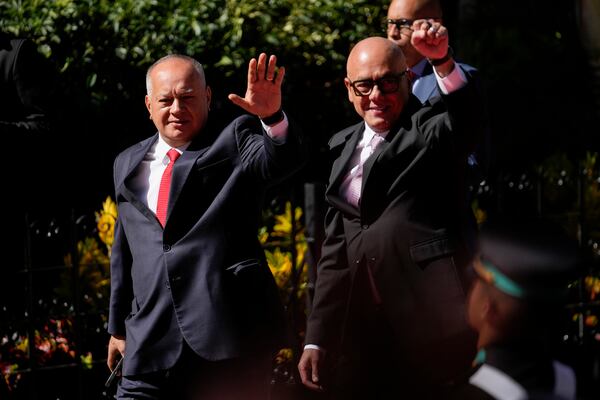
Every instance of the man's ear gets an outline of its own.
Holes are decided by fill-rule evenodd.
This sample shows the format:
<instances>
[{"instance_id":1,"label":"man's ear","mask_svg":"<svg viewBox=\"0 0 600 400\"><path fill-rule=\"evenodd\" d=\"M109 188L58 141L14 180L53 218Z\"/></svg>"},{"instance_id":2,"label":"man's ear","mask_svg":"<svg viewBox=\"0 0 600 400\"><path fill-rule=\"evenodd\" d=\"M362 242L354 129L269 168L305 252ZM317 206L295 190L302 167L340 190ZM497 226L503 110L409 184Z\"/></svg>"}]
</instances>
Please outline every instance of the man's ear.
<instances>
[{"instance_id":1,"label":"man's ear","mask_svg":"<svg viewBox=\"0 0 600 400\"><path fill-rule=\"evenodd\" d=\"M211 88L208 85L206 88L207 103L207 107L209 111L210 109L212 94Z\"/></svg>"},{"instance_id":2,"label":"man's ear","mask_svg":"<svg viewBox=\"0 0 600 400\"><path fill-rule=\"evenodd\" d=\"M351 103L353 102L353 95L352 90L353 90L349 79L348 78L344 78L344 83L347 89L348 94L348 98Z\"/></svg>"},{"instance_id":3,"label":"man's ear","mask_svg":"<svg viewBox=\"0 0 600 400\"><path fill-rule=\"evenodd\" d=\"M145 101L146 107L149 113L149 117L150 119L152 118L151 105L149 94L145 96Z\"/></svg>"}]
</instances>

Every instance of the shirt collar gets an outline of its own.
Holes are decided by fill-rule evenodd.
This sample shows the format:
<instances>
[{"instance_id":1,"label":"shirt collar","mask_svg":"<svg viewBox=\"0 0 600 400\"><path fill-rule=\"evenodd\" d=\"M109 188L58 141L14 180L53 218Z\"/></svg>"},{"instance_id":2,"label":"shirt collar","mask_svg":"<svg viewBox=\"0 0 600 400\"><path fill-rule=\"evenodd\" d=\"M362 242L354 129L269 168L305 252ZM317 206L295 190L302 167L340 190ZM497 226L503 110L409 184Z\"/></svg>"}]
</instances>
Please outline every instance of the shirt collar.
<instances>
[{"instance_id":1,"label":"shirt collar","mask_svg":"<svg viewBox=\"0 0 600 400\"><path fill-rule=\"evenodd\" d=\"M167 157L167 153L172 147L166 143L166 142L159 133L158 140L156 144L155 150L154 152L156 159L162 160ZM188 147L192 142L187 142L187 143L175 148L181 155Z\"/></svg>"},{"instance_id":2,"label":"shirt collar","mask_svg":"<svg viewBox=\"0 0 600 400\"><path fill-rule=\"evenodd\" d=\"M380 132L375 132L369 125L365 123L365 129L363 133L363 136L361 140L361 145L365 146L369 143L371 142L372 138L376 135L381 136L379 137L385 138L389 132L389 129L388 131Z\"/></svg>"}]
</instances>

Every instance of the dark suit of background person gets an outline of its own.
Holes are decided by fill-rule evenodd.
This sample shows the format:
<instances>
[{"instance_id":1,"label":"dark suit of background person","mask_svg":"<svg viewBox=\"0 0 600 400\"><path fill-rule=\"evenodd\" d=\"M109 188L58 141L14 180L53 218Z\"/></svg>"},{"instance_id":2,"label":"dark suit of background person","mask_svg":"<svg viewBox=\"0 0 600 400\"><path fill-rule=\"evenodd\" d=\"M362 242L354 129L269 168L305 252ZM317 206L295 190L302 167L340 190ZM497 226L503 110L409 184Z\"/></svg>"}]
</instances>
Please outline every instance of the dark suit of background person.
<instances>
[{"instance_id":1,"label":"dark suit of background person","mask_svg":"<svg viewBox=\"0 0 600 400\"><path fill-rule=\"evenodd\" d=\"M469 322L478 333L478 352L473 370L444 397L450 400L519 399L576 399L576 376L570 367L554 359L553 345L561 341L558 321L563 317L568 285L577 278L581 259L576 241L568 236L558 225L542 220L513 220L505 218L501 220L485 222L480 235L480 249L474 264L478 277L469 294L467 310Z\"/></svg>"},{"instance_id":2,"label":"dark suit of background person","mask_svg":"<svg viewBox=\"0 0 600 400\"><path fill-rule=\"evenodd\" d=\"M468 367L475 352L475 336L467 325L465 315L465 270L474 250L474 244L468 242L470 208L465 199L464 178L467 156L477 141L482 123L477 117L479 104L470 83L424 107L410 92L406 74L402 76L399 91L384 94L377 84L368 98L355 95L351 81L397 75L406 70L406 64L398 46L385 38L369 38L356 45L350 54L346 82L349 98L359 114L376 132L390 130L384 140L364 164L361 197L358 209L349 204L341 190L341 183L347 175L349 162L365 130L365 121L351 126L334 135L330 141L331 151L339 155L333 165L326 194L329 207L326 217L326 235L318 268L314 303L308 322L305 351L298 366L305 385L316 390L328 389L340 398L413 398L427 398L428 392ZM413 35L413 42L432 59L447 59L447 31L438 24L423 23ZM327 361L341 351L341 362L333 369L336 374L349 374L341 383L325 381L324 353L311 347L315 344L327 351ZM450 57L437 67L441 75L460 72ZM437 29L441 35L437 46L431 43Z\"/></svg>"},{"instance_id":3,"label":"dark suit of background person","mask_svg":"<svg viewBox=\"0 0 600 400\"><path fill-rule=\"evenodd\" d=\"M49 104L53 96L51 72L43 57L38 53L34 43L30 39L16 38L0 33L0 136L4 144L2 156L6 167L2 180L6 192L13 195L4 195L1 200L3 239L4 250L1 265L3 272L22 270L24 266L25 220L25 213L45 207L52 209L51 205L56 196L48 196L50 185L55 176L50 175L49 171L55 171L56 160L54 159L51 144L58 139L51 136L50 108ZM23 289L11 275L1 286L2 297L6 296L7 301L18 299L17 303L26 304L17 296L22 296Z\"/></svg>"},{"instance_id":4,"label":"dark suit of background person","mask_svg":"<svg viewBox=\"0 0 600 400\"><path fill-rule=\"evenodd\" d=\"M275 57L271 56L267 69L267 57L262 53L257 62L254 58L249 65L248 89L245 99L230 94L231 100L251 113L265 118L275 113L272 130L279 128L287 137L270 138L255 116L241 116L222 130L204 124L210 103L210 90L189 59L177 57L158 62L149 72L148 81L153 87L147 98L147 105L159 133L127 149L117 157L114 167L114 179L119 213L111 259L111 281L109 366L114 368L116 351L122 352L125 343L123 377L117 394L123 397L132 396L139 381L152 398L173 399L186 398L172 390L196 385L197 396L203 399L267 399L272 352L280 345L283 329L283 314L276 287L257 237L262 199L266 186L284 178L301 165L300 139L295 129L280 112L281 96L280 88L284 73L282 67L275 78ZM179 141L170 140L174 145L191 142L174 165L167 220L164 229L154 213L137 194L135 174L159 138L177 136L181 130L185 134ZM188 133L186 123L196 124L199 128ZM160 117L164 107L170 108L163 121ZM185 79L180 79L182 68L186 68Z\"/></svg>"},{"instance_id":5,"label":"dark suit of background person","mask_svg":"<svg viewBox=\"0 0 600 400\"><path fill-rule=\"evenodd\" d=\"M387 17L387 37L401 47L406 58L407 64L412 73L412 93L423 103L440 95L432 66L411 44L412 22L417 19L433 19L442 23L443 15L441 4L438 0L392 0L388 8ZM473 153L468 157L468 179L470 184L477 185L484 179L490 166L490 128L486 126L486 131L484 136ZM458 63L465 72L466 70L480 89L481 101L485 102L477 69L467 64Z\"/></svg>"}]
</instances>

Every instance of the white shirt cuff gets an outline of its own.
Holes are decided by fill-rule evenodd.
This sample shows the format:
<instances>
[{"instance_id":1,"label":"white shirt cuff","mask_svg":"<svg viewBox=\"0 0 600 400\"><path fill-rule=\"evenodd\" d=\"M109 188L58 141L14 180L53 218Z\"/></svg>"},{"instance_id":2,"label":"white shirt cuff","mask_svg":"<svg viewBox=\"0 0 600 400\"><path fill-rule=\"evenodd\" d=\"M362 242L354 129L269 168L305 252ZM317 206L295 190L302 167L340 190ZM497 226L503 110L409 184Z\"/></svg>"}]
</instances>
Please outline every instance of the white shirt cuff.
<instances>
[{"instance_id":1,"label":"white shirt cuff","mask_svg":"<svg viewBox=\"0 0 600 400\"><path fill-rule=\"evenodd\" d=\"M461 88L466 85L467 79L463 71L460 67L458 63L455 62L454 69L446 76L442 78L437 73L434 73L439 86L442 93L446 95L451 93Z\"/></svg>"},{"instance_id":2,"label":"white shirt cuff","mask_svg":"<svg viewBox=\"0 0 600 400\"><path fill-rule=\"evenodd\" d=\"M313 344L307 344L304 346L304 350L311 349L318 350L322 352L324 354L326 353L325 349L324 349L317 345Z\"/></svg>"},{"instance_id":3,"label":"white shirt cuff","mask_svg":"<svg viewBox=\"0 0 600 400\"><path fill-rule=\"evenodd\" d=\"M286 114L283 111L284 119L272 126L266 125L261 119L261 123L263 128L271 138L277 143L284 143L286 138L289 124Z\"/></svg>"}]
</instances>

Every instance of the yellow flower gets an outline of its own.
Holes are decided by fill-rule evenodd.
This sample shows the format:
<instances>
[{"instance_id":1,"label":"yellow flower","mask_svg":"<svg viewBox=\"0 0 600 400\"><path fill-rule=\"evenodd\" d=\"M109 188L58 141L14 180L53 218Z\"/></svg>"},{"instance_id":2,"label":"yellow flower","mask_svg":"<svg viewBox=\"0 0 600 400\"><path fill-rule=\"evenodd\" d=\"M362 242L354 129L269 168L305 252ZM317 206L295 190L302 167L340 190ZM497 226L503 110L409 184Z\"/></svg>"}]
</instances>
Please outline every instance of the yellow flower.
<instances>
[{"instance_id":1,"label":"yellow flower","mask_svg":"<svg viewBox=\"0 0 600 400\"><path fill-rule=\"evenodd\" d=\"M92 353L90 352L88 352L84 355L80 355L80 357L81 363L84 369L92 369L92 360L93 362Z\"/></svg>"},{"instance_id":2,"label":"yellow flower","mask_svg":"<svg viewBox=\"0 0 600 400\"><path fill-rule=\"evenodd\" d=\"M276 222L273 227L273 231L272 236L285 237L289 236L292 230L292 220L291 203L286 201L286 206L284 214L277 215L274 217ZM294 221L301 221L302 214L302 210L300 207L296 207L294 213ZM299 234L303 233L302 227L296 226L296 240L300 239L299 238Z\"/></svg>"},{"instance_id":3,"label":"yellow flower","mask_svg":"<svg viewBox=\"0 0 600 400\"><path fill-rule=\"evenodd\" d=\"M109 195L103 203L103 209L95 213L97 225L98 234L102 242L106 245L110 255L111 248L114 241L114 229L118 213L116 204Z\"/></svg>"},{"instance_id":4,"label":"yellow flower","mask_svg":"<svg viewBox=\"0 0 600 400\"><path fill-rule=\"evenodd\" d=\"M290 348L283 348L281 349L280 349L277 355L275 360L277 365L292 361L292 355L293 357L292 349Z\"/></svg>"},{"instance_id":5,"label":"yellow flower","mask_svg":"<svg viewBox=\"0 0 600 400\"><path fill-rule=\"evenodd\" d=\"M284 289L287 285L291 274L291 268L292 266L290 253L282 252L278 247L273 251L265 251L266 258L270 269L275 279L277 285L280 289Z\"/></svg>"},{"instance_id":6,"label":"yellow flower","mask_svg":"<svg viewBox=\"0 0 600 400\"><path fill-rule=\"evenodd\" d=\"M599 295L600 295L600 278L593 276L586 276L584 281L586 289L590 292L590 299L593 300Z\"/></svg>"}]
</instances>

